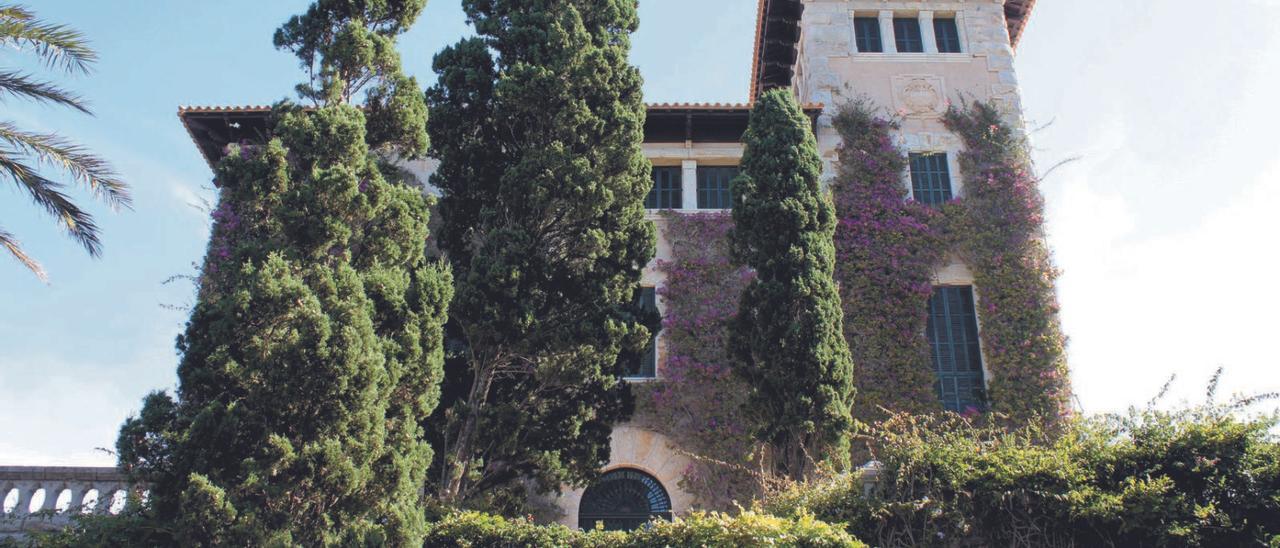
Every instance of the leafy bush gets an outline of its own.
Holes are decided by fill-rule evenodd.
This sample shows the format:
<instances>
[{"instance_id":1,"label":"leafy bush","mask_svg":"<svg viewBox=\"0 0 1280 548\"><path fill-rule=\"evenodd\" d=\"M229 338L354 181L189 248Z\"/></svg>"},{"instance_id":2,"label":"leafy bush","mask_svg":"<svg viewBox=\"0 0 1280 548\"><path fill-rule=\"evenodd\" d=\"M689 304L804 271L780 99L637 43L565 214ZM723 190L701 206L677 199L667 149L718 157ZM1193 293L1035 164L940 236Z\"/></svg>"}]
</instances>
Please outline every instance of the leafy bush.
<instances>
[{"instance_id":1,"label":"leafy bush","mask_svg":"<svg viewBox=\"0 0 1280 548\"><path fill-rule=\"evenodd\" d=\"M656 521L641 529L629 532L579 531L558 525L540 526L526 520L510 520L500 517L472 512L465 512L451 515L433 524L426 540L426 546L481 548L544 546L583 548L626 547L637 548L654 547L749 546L806 547L865 547L840 529L799 511L793 519L780 518L754 512L744 512L735 516L718 513L695 513L672 522Z\"/></svg>"},{"instance_id":2,"label":"leafy bush","mask_svg":"<svg viewBox=\"0 0 1280 548\"><path fill-rule=\"evenodd\" d=\"M1035 427L1012 432L974 424L959 416L925 417L897 414L873 428L874 449L881 464L879 485L867 495L860 477L849 473L795 486L761 504L763 510L779 515L814 515L827 522L844 524L850 533L884 546L1280 546L1280 444L1273 433L1277 415L1242 417L1238 405L1205 405L1173 411L1133 410L1126 414L1071 420L1051 442Z\"/></svg>"}]
</instances>

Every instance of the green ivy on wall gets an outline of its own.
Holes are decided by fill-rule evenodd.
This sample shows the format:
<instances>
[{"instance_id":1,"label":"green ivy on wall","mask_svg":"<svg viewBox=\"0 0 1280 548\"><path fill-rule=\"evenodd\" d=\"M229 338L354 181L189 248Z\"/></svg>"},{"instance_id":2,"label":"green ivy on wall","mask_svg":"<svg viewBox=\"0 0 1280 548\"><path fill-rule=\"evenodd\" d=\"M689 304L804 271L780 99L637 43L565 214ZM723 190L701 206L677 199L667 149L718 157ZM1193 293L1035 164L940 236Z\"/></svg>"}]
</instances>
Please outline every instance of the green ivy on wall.
<instances>
[{"instance_id":1,"label":"green ivy on wall","mask_svg":"<svg viewBox=\"0 0 1280 548\"><path fill-rule=\"evenodd\" d=\"M902 180L907 158L893 143L894 122L876 117L870 104L856 101L842 107L832 121L842 138L836 175L832 182L840 224L835 237L838 255L837 274L844 303L846 332L854 356L858 390L857 411L860 419L883 419L883 412L919 412L939 409L925 328L928 300L933 290L932 275L953 254L974 272L986 369L990 372L988 396L991 410L1018 424L1033 421L1053 424L1068 413L1069 385L1054 285L1056 276L1043 235L1044 206L1023 134L1008 125L993 106L979 102L949 109L943 123L966 144L959 157L965 195L935 208L908 200Z\"/></svg>"},{"instance_id":2,"label":"green ivy on wall","mask_svg":"<svg viewBox=\"0 0 1280 548\"><path fill-rule=\"evenodd\" d=\"M1056 276L1043 235L1043 204L1024 139L987 103L951 108L943 121L963 141L966 149L959 157L964 183L963 196L935 208L909 200L903 180L908 158L894 143L895 122L878 117L867 102L852 102L842 107L831 120L842 139L835 175L830 182L839 223L834 237L837 256L835 277L840 287L846 337L853 355L856 380L855 417L868 422L884 418L887 412L927 413L941 411L925 328L934 272L951 257L960 259L974 272L986 369L989 373L989 408L1013 424L1034 422L1051 427L1068 414L1069 384L1054 285ZM691 214L665 212L662 231L672 248L672 260L657 263L667 282L657 291L664 301L663 336L666 350L658 382L637 386L637 422L670 437L677 446L696 457L681 485L707 507L722 508L747 499L760 490L759 454L750 434L749 418L742 411L746 390L732 373L726 351L727 326L752 273L731 263L728 242L733 219L724 212Z\"/></svg>"},{"instance_id":3,"label":"green ivy on wall","mask_svg":"<svg viewBox=\"0 0 1280 548\"><path fill-rule=\"evenodd\" d=\"M665 211L661 231L672 248L672 259L658 261L657 269L666 275L665 285L656 289L664 305L662 338L665 343L665 356L659 368L660 381L635 386L637 407L635 421L667 436L682 450L696 457L685 472L681 486L698 499L698 503L710 508L729 508L734 501L747 502L760 485L752 471L759 458L748 417L744 412L747 390L743 381L733 374L727 353L728 321L736 315L740 294L753 276L748 270L731 264L728 235L733 225L729 212L686 214Z\"/></svg>"},{"instance_id":4,"label":"green ivy on wall","mask_svg":"<svg viewBox=\"0 0 1280 548\"><path fill-rule=\"evenodd\" d=\"M964 181L963 215L958 215L949 231L955 236L954 248L974 273L985 362L990 375L989 394L992 410L1009 417L1014 423L1039 420L1051 426L1070 413L1070 387L1065 352L1065 339L1060 326L1055 286L1057 274L1044 235L1044 202L1029 154L1029 147L1021 130L1010 127L992 104L976 102L965 108L952 107L944 117L945 126L962 139L966 149L958 156Z\"/></svg>"}]
</instances>

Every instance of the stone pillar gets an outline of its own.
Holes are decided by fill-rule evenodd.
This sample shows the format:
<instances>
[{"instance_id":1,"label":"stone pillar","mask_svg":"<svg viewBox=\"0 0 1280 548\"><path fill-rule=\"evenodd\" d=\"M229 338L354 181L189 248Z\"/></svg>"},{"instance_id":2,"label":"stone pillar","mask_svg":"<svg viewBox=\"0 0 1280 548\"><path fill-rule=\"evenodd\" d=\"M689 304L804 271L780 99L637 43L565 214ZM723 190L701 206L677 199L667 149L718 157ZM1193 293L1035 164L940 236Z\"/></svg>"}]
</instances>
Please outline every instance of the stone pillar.
<instances>
[{"instance_id":1,"label":"stone pillar","mask_svg":"<svg viewBox=\"0 0 1280 548\"><path fill-rule=\"evenodd\" d=\"M931 11L920 11L918 17L923 43L924 54L934 54L938 53L938 49L934 27L934 13Z\"/></svg>"},{"instance_id":2,"label":"stone pillar","mask_svg":"<svg viewBox=\"0 0 1280 548\"><path fill-rule=\"evenodd\" d=\"M897 48L893 22L894 14L893 10L882 10L879 14L879 19L883 49L885 53L897 53Z\"/></svg>"},{"instance_id":3,"label":"stone pillar","mask_svg":"<svg viewBox=\"0 0 1280 548\"><path fill-rule=\"evenodd\" d=\"M681 187L682 191L682 199L681 208L687 210L697 210L697 160L683 160L681 165L682 169Z\"/></svg>"}]
</instances>

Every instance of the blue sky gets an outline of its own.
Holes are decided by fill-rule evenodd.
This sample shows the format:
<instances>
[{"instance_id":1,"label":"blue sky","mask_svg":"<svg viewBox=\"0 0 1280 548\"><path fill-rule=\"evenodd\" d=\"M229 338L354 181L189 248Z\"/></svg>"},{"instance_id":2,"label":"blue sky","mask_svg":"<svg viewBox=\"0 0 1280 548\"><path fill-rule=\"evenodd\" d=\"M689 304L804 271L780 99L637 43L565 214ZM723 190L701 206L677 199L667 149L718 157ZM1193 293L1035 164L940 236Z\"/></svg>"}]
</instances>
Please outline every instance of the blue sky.
<instances>
[{"instance_id":1,"label":"blue sky","mask_svg":"<svg viewBox=\"0 0 1280 548\"><path fill-rule=\"evenodd\" d=\"M1272 348L1280 322L1280 294L1266 277L1280 270L1270 242L1280 230L1280 113L1273 98L1280 84L1280 5L1277 0L1219 0L1209 11L1190 1L1130 2L1076 0L1039 3L1019 52L1018 66L1028 118L1035 125L1049 124L1033 135L1040 167L1079 156L1045 180L1051 242L1063 273L1059 288L1077 395L1086 411L1108 411L1150 399L1171 372L1182 377L1179 394L1197 394L1216 365L1227 367L1227 390L1280 390L1280 360ZM41 17L82 29L103 57L93 75L59 80L91 100L96 117L6 100L2 116L31 130L58 130L110 159L133 187L136 210L114 213L94 204L104 235L105 257L93 261L9 185L0 190L0 224L16 234L50 272L51 284L43 284L6 257L0 257L0 420L0 464L112 464L113 458L93 448L112 446L118 426L149 390L174 387L174 340L187 314L165 306L190 304L193 288L186 282L163 283L167 277L191 273L208 239L208 215L193 205L212 198L209 171L175 116L178 105L268 104L287 95L301 76L293 57L270 47L273 28L306 6L305 0L192 2L42 0L36 8ZM647 101L743 101L746 95L755 7L754 0L641 0L642 30L635 36L633 60L642 70ZM401 40L406 68L427 86L432 54L468 32L456 0L431 0L417 26ZM18 55L5 51L0 66L23 66Z\"/></svg>"}]
</instances>

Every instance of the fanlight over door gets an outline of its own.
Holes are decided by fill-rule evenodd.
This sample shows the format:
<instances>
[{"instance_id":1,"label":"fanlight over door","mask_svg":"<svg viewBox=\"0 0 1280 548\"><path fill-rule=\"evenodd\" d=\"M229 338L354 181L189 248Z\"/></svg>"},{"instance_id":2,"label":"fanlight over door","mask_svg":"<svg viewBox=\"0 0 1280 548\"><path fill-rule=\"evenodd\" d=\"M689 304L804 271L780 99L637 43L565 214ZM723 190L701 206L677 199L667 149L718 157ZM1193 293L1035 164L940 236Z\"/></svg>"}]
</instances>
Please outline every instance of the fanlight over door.
<instances>
[{"instance_id":1,"label":"fanlight over door","mask_svg":"<svg viewBox=\"0 0 1280 548\"><path fill-rule=\"evenodd\" d=\"M670 520L672 516L670 498L660 482L650 475L635 469L617 469L606 473L595 483L585 490L579 508L579 528L592 530L599 521L606 530L629 530L637 528L654 518Z\"/></svg>"}]
</instances>

